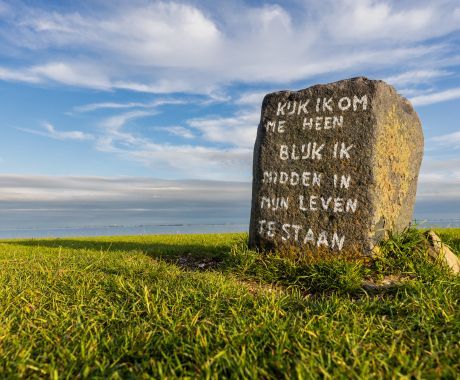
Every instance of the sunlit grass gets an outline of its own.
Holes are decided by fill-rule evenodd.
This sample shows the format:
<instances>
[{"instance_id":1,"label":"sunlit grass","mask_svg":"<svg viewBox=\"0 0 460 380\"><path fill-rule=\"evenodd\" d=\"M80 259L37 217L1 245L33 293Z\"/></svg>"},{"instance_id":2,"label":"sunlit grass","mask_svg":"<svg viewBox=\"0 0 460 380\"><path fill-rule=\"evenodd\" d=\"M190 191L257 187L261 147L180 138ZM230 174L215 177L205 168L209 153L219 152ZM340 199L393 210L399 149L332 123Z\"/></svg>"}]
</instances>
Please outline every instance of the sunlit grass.
<instances>
[{"instance_id":1,"label":"sunlit grass","mask_svg":"<svg viewBox=\"0 0 460 380\"><path fill-rule=\"evenodd\" d=\"M49 378L209 377L257 378L347 378L436 377L455 378L460 372L460 280L427 259L419 244L420 234L413 229L402 236L395 236L382 246L382 257L373 261L339 257L314 260L289 257L280 253L259 254L246 248L246 234L183 235L0 241L0 377ZM365 278L378 279L389 274L409 279L391 291L369 294L360 286ZM440 235L458 254L460 247L460 229L440 230Z\"/></svg>"}]
</instances>

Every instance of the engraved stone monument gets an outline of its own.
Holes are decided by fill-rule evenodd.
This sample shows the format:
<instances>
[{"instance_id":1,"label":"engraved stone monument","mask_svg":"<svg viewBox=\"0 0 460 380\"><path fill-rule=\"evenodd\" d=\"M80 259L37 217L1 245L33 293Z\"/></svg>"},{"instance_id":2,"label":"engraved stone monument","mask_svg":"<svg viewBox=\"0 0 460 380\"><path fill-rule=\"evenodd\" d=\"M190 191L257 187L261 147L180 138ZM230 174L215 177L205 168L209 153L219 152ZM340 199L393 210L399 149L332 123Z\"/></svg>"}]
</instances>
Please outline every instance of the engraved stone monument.
<instances>
[{"instance_id":1,"label":"engraved stone monument","mask_svg":"<svg viewBox=\"0 0 460 380\"><path fill-rule=\"evenodd\" d=\"M388 231L400 231L409 225L412 217L418 175L423 153L423 135L420 121L408 100L398 95L394 88L382 81L360 77L323 85L316 85L300 91L281 91L266 95L263 101L260 121L254 150L252 204L249 243L252 248L269 249L292 246L308 249L325 249L332 252L345 251L369 253Z\"/></svg>"}]
</instances>

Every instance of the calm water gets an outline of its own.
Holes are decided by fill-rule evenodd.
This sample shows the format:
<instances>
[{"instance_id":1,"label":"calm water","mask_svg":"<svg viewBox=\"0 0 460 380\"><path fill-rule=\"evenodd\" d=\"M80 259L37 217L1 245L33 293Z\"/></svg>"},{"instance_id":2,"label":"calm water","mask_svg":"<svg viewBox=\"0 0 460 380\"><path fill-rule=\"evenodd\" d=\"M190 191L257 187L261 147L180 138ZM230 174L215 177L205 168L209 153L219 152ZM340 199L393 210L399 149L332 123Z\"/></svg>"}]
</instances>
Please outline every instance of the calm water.
<instances>
[{"instance_id":1,"label":"calm water","mask_svg":"<svg viewBox=\"0 0 460 380\"><path fill-rule=\"evenodd\" d=\"M67 237L100 236L135 235L169 234L215 233L236 232L247 232L249 227L248 224L190 224L186 225L149 225L127 226L107 226L55 228L43 229L38 228L30 229L8 229L0 230L0 238L33 238L56 237ZM415 221L420 228L443 228L460 227L460 219L456 220Z\"/></svg>"},{"instance_id":2,"label":"calm water","mask_svg":"<svg viewBox=\"0 0 460 380\"><path fill-rule=\"evenodd\" d=\"M159 234L237 232L247 231L248 227L250 206L248 202L232 203L216 202L179 202L169 203L152 201L148 204L133 203L120 205L112 202L104 202L73 205L65 204L30 204L4 205L0 204L0 238L27 238L126 235Z\"/></svg>"},{"instance_id":3,"label":"calm water","mask_svg":"<svg viewBox=\"0 0 460 380\"><path fill-rule=\"evenodd\" d=\"M249 200L238 202L177 202L166 204L162 201L158 202L125 204L121 205L110 202L96 204L92 203L74 205L70 208L68 203L59 205L55 202L51 204L4 204L0 203L0 238L29 238L128 235L198 233L247 232L248 228L250 208ZM453 208L451 204L444 207L419 204L415 211L416 224L422 228L435 227L460 227L460 220L458 211Z\"/></svg>"},{"instance_id":4,"label":"calm water","mask_svg":"<svg viewBox=\"0 0 460 380\"><path fill-rule=\"evenodd\" d=\"M32 238L55 237L101 236L132 235L167 234L213 233L234 232L248 232L248 225L242 224L228 224L216 225L196 224L194 225L150 225L128 226L105 226L83 227L77 228L71 227L67 228L33 229L20 229L0 230L0 238Z\"/></svg>"}]
</instances>

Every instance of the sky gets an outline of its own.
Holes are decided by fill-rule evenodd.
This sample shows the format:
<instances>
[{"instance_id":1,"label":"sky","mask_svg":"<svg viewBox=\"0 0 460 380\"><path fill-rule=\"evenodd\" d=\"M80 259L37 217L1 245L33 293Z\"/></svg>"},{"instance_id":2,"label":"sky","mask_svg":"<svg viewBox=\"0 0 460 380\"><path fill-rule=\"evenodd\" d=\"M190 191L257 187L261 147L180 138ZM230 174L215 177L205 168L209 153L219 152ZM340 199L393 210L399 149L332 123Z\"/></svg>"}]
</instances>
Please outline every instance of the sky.
<instances>
[{"instance_id":1,"label":"sky","mask_svg":"<svg viewBox=\"0 0 460 380\"><path fill-rule=\"evenodd\" d=\"M97 205L107 200L123 202L132 198L148 200L152 198L207 203L210 197L249 207L253 148L263 95L283 89L297 90L317 84L358 76L385 80L412 102L422 122L425 138L425 150L417 196L417 215L433 218L460 217L460 33L460 0L408 0L390 1L374 0L196 1L113 0L71 1L0 1L0 205L4 210L44 202L89 202Z\"/></svg>"}]
</instances>

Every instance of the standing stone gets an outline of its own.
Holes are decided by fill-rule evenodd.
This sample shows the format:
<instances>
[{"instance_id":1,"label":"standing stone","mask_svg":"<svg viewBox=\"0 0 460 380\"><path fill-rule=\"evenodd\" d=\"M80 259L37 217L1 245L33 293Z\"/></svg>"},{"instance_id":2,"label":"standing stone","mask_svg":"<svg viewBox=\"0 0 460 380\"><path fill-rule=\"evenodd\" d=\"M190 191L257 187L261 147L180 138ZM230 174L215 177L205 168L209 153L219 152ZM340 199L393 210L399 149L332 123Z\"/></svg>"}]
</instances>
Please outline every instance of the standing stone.
<instances>
[{"instance_id":1,"label":"standing stone","mask_svg":"<svg viewBox=\"0 0 460 380\"><path fill-rule=\"evenodd\" d=\"M423 153L423 136L421 124L409 101L397 94L393 87L381 81L360 77L324 85L317 85L296 92L284 91L268 94L264 98L254 151L252 203L249 244L252 248L269 249L293 246L302 248L369 253L388 231L400 231L409 225L412 217L418 175Z\"/></svg>"}]
</instances>

